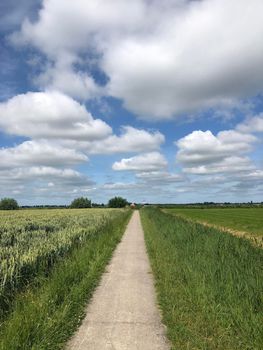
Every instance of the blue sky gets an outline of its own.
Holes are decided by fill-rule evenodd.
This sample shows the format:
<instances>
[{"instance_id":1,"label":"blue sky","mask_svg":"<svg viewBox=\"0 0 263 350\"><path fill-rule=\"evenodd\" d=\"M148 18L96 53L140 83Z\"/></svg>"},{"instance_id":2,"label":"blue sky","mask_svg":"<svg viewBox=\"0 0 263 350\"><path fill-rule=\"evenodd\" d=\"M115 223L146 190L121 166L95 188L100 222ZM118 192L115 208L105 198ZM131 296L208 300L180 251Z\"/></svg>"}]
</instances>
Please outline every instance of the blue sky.
<instances>
[{"instance_id":1,"label":"blue sky","mask_svg":"<svg viewBox=\"0 0 263 350\"><path fill-rule=\"evenodd\" d=\"M19 2L3 0L0 7L0 197L15 197L20 204L67 204L79 196L87 196L95 202L107 202L112 196L119 195L136 202L177 203L212 201L262 201L263 179L262 135L263 131L263 24L262 20L263 4L261 0L254 0L248 4L246 0L165 0L161 2L156 0L116 0L112 2L104 0L46 0L42 1L24 0Z\"/></svg>"}]
</instances>

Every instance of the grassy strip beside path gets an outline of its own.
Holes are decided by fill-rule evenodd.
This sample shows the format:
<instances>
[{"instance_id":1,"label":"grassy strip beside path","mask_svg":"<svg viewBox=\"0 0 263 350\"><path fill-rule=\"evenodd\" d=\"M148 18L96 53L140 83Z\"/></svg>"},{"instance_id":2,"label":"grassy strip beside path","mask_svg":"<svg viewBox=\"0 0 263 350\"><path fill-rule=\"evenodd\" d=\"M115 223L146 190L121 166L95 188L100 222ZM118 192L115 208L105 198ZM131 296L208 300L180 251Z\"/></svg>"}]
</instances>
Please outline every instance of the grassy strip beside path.
<instances>
[{"instance_id":1,"label":"grassy strip beside path","mask_svg":"<svg viewBox=\"0 0 263 350\"><path fill-rule=\"evenodd\" d=\"M72 251L69 257L66 258L57 264L51 274L46 278L39 281L39 287L29 288L22 294L17 297L15 303L14 310L1 326L0 337L0 350L51 350L62 349L65 343L73 333L79 324L84 315L85 305L91 296L93 291L97 285L101 275L123 233L131 213L127 211L107 224L101 231L95 235L90 235L84 245Z\"/></svg>"},{"instance_id":2,"label":"grassy strip beside path","mask_svg":"<svg viewBox=\"0 0 263 350\"><path fill-rule=\"evenodd\" d=\"M147 247L153 271L155 276L159 302L163 313L163 319L168 329L168 335L173 345L173 349L250 350L262 350L263 339L262 318L263 304L263 253L262 249L255 247L248 241L199 224L166 214L155 208L144 208L141 212Z\"/></svg>"}]
</instances>

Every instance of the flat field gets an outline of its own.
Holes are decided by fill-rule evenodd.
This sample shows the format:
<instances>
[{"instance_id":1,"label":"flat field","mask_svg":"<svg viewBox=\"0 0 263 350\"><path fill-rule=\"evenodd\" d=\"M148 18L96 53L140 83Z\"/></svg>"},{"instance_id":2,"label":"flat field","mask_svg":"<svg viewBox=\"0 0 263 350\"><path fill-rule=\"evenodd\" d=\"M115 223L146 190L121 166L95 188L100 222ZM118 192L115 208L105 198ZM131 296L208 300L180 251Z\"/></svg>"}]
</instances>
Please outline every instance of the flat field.
<instances>
[{"instance_id":1,"label":"flat field","mask_svg":"<svg viewBox=\"0 0 263 350\"><path fill-rule=\"evenodd\" d=\"M147 247L156 283L159 304L162 310L163 320L167 328L168 336L174 350L206 349L213 350L262 350L263 338L263 330L262 326L263 318L263 250L255 246L248 240L234 236L213 227L209 227L198 223L193 220L186 220L178 216L170 215L155 208L146 208L141 210L141 214Z\"/></svg>"},{"instance_id":2,"label":"flat field","mask_svg":"<svg viewBox=\"0 0 263 350\"><path fill-rule=\"evenodd\" d=\"M164 209L165 212L170 214L179 215L186 218L191 219L221 227L232 229L230 230L245 232L249 235L253 235L263 237L263 208L235 208L201 209L176 209Z\"/></svg>"},{"instance_id":3,"label":"flat field","mask_svg":"<svg viewBox=\"0 0 263 350\"><path fill-rule=\"evenodd\" d=\"M80 321L86 303L96 286L103 271L123 233L130 214L130 210L112 209L56 209L54 210L34 210L0 211L0 346L0 350L33 349L61 349Z\"/></svg>"}]
</instances>

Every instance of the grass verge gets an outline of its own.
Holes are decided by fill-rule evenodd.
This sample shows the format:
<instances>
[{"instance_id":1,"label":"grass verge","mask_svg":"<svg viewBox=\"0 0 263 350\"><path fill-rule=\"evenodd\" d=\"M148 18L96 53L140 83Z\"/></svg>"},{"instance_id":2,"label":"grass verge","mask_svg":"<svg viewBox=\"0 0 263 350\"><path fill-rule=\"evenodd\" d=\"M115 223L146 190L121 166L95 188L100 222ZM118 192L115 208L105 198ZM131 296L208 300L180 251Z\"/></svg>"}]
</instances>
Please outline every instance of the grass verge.
<instances>
[{"instance_id":1,"label":"grass verge","mask_svg":"<svg viewBox=\"0 0 263 350\"><path fill-rule=\"evenodd\" d=\"M83 246L73 250L69 256L56 265L49 276L45 278L42 276L38 281L38 287L35 280L34 285L21 294L16 298L12 313L8 317L1 326L0 337L0 350L51 350L62 349L66 342L77 328L84 315L85 305L90 298L117 244L121 238L131 213L128 211L121 216L115 219L110 222L98 233L89 237Z\"/></svg>"},{"instance_id":2,"label":"grass verge","mask_svg":"<svg viewBox=\"0 0 263 350\"><path fill-rule=\"evenodd\" d=\"M248 241L199 224L166 214L157 209L151 208L146 208L140 211L144 230L147 248L156 282L159 303L163 313L163 320L167 327L168 336L174 349L185 349L258 350L262 349L263 339L262 319L263 303L263 253L262 249L255 247Z\"/></svg>"}]
</instances>

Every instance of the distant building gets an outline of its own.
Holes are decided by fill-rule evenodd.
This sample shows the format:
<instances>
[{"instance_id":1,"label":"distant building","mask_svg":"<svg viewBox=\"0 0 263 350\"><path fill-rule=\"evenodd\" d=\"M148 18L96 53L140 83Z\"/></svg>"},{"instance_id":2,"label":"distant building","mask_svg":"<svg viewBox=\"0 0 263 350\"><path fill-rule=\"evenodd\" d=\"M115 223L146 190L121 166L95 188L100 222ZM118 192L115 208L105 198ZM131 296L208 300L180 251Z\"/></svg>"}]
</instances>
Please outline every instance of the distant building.
<instances>
[{"instance_id":1,"label":"distant building","mask_svg":"<svg viewBox=\"0 0 263 350\"><path fill-rule=\"evenodd\" d=\"M135 203L131 203L130 206L131 209L135 209L136 208L136 204Z\"/></svg>"}]
</instances>

